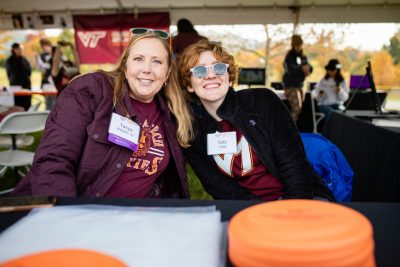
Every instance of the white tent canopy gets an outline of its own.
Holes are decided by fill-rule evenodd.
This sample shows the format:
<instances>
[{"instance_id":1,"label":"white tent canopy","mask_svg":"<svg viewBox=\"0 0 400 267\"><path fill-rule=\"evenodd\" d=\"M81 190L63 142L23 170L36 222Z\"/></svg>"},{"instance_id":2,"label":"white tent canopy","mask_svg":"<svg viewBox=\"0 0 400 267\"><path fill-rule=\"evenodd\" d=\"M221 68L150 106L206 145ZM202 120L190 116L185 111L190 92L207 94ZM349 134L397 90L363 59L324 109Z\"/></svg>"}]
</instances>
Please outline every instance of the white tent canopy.
<instances>
[{"instance_id":1,"label":"white tent canopy","mask_svg":"<svg viewBox=\"0 0 400 267\"><path fill-rule=\"evenodd\" d=\"M144 0L69 0L65 1L45 0L0 0L0 15L18 14L54 14L58 13L77 14L102 14L120 12L138 13L145 12L156 12L165 11L170 12L172 24L176 24L177 20L183 17L190 19L194 24L201 25L224 24L265 24L288 23L359 23L400 22L400 0L282 0L205 0L158 0L154 1Z\"/></svg>"}]
</instances>

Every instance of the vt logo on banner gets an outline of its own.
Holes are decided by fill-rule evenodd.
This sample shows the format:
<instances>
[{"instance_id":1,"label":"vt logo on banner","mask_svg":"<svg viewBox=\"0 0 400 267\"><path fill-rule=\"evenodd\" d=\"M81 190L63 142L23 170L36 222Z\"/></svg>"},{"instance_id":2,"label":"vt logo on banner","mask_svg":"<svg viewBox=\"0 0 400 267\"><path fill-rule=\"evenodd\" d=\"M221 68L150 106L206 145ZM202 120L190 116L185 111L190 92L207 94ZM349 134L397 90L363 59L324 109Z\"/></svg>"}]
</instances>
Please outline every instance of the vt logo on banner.
<instances>
[{"instance_id":1,"label":"vt logo on banner","mask_svg":"<svg viewBox=\"0 0 400 267\"><path fill-rule=\"evenodd\" d=\"M134 14L125 14L89 15L77 15L73 16L73 21L75 32L75 41L81 64L91 64L116 63L127 45L131 36L130 29L134 27L139 27L157 29L169 31L170 21L169 13L165 12L147 13L140 14L135 18Z\"/></svg>"},{"instance_id":2,"label":"vt logo on banner","mask_svg":"<svg viewBox=\"0 0 400 267\"><path fill-rule=\"evenodd\" d=\"M106 31L79 31L77 34L81 42L83 43L84 47L95 48L101 38L105 38L107 33Z\"/></svg>"}]
</instances>

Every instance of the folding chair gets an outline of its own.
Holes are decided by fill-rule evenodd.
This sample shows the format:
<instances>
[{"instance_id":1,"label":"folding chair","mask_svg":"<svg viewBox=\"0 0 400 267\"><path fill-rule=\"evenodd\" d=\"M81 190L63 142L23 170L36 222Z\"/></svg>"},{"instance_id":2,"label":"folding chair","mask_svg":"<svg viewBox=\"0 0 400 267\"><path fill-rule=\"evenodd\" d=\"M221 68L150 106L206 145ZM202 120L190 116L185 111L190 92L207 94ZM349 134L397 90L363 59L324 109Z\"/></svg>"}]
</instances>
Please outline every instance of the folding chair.
<instances>
[{"instance_id":1,"label":"folding chair","mask_svg":"<svg viewBox=\"0 0 400 267\"><path fill-rule=\"evenodd\" d=\"M323 113L319 112L316 111L316 106L315 108L316 102L316 101L312 93L310 93L311 101L311 105L313 117L313 133L318 133L318 124L323 120L325 116Z\"/></svg>"},{"instance_id":2,"label":"folding chair","mask_svg":"<svg viewBox=\"0 0 400 267\"><path fill-rule=\"evenodd\" d=\"M38 111L38 109L39 109L42 102L38 101L40 102L38 102L35 104L31 105L29 109L28 108L29 113L31 111Z\"/></svg>"},{"instance_id":3,"label":"folding chair","mask_svg":"<svg viewBox=\"0 0 400 267\"><path fill-rule=\"evenodd\" d=\"M313 97L311 92L306 92L305 97L300 115L296 124L300 132L310 132L317 133L318 131L318 125L324 117L323 113L316 112L315 101L314 97Z\"/></svg>"},{"instance_id":4,"label":"folding chair","mask_svg":"<svg viewBox=\"0 0 400 267\"><path fill-rule=\"evenodd\" d=\"M34 137L30 135L23 134L21 135L17 135L16 138L16 146L17 148L26 147L32 145L34 142ZM12 147L12 139L7 136L0 136L0 147L8 148ZM32 105L31 106L28 110L28 112L38 111L39 108L41 104L41 102L37 102L36 104Z\"/></svg>"},{"instance_id":5,"label":"folding chair","mask_svg":"<svg viewBox=\"0 0 400 267\"><path fill-rule=\"evenodd\" d=\"M34 137L30 135L27 135L23 134L21 135L17 135L16 138L16 148L26 147L32 145L34 142ZM11 136L0 136L0 147L5 148L11 148L12 146L12 138L9 137Z\"/></svg>"},{"instance_id":6,"label":"folding chair","mask_svg":"<svg viewBox=\"0 0 400 267\"><path fill-rule=\"evenodd\" d=\"M17 178L20 174L15 167L27 167L33 163L34 152L25 151L17 149L16 135L30 133L44 130L46 120L50 111L41 111L39 112L15 112L8 115L0 122L0 135L9 135L12 141L12 145L11 148L5 151L0 151L0 177L4 176L5 173L8 168L14 168ZM14 189L8 189L10 190L1 191L0 194L9 193Z\"/></svg>"}]
</instances>

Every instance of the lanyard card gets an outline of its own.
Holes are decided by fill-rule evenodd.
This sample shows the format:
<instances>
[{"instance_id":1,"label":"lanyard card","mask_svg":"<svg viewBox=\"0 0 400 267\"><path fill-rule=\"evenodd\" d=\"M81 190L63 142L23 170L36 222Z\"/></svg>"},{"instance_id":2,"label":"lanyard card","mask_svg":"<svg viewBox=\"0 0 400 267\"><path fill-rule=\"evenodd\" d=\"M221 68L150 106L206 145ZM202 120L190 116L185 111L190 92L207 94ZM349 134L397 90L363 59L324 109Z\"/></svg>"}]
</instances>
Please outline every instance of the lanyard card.
<instances>
[{"instance_id":1,"label":"lanyard card","mask_svg":"<svg viewBox=\"0 0 400 267\"><path fill-rule=\"evenodd\" d=\"M236 154L237 152L236 131L231 131L233 132L223 132L221 133L217 132L213 134L208 134L207 137L207 154L209 155L224 154Z\"/></svg>"},{"instance_id":2,"label":"lanyard card","mask_svg":"<svg viewBox=\"0 0 400 267\"><path fill-rule=\"evenodd\" d=\"M126 147L136 152L139 143L140 127L138 124L127 118L115 113L112 113L111 121L109 126L109 130L108 141L121 146Z\"/></svg>"}]
</instances>

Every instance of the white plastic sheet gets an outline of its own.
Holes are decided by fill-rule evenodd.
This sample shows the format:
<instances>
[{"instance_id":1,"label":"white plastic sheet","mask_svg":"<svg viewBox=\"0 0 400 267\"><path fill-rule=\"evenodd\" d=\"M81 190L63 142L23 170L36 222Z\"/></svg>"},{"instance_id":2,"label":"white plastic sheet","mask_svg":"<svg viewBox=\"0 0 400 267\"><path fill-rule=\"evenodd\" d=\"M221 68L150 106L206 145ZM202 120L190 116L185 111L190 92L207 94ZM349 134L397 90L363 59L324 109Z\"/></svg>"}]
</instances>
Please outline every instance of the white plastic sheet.
<instances>
[{"instance_id":1,"label":"white plastic sheet","mask_svg":"<svg viewBox=\"0 0 400 267\"><path fill-rule=\"evenodd\" d=\"M0 235L0 262L24 255L48 250L77 248L88 249L106 253L123 261L129 266L142 267L152 267L156 266L175 267L181 266L202 267L222 266L224 257L221 253L223 245L221 217L220 213L213 208L189 208L156 209L140 208L117 208L89 206L71 206L69 207L57 207L46 209L37 209Z\"/></svg>"}]
</instances>

